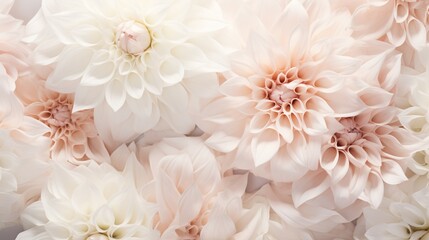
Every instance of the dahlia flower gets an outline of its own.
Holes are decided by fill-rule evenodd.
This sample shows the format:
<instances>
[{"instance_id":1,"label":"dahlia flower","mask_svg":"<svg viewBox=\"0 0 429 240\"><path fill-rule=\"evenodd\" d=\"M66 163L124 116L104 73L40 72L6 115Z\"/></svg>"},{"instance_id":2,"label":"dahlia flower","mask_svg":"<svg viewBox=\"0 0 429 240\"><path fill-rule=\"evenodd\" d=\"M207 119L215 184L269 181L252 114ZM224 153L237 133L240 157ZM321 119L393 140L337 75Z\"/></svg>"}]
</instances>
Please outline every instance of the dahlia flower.
<instances>
[{"instance_id":1,"label":"dahlia flower","mask_svg":"<svg viewBox=\"0 0 429 240\"><path fill-rule=\"evenodd\" d=\"M0 151L0 229L18 222L19 215L25 206L36 200L39 196L41 187L44 183L49 172L48 159L49 139L43 136L48 130L43 124L31 118L24 116L22 106L12 93L10 83L13 81L6 71L6 69L0 63Z\"/></svg>"},{"instance_id":2,"label":"dahlia flower","mask_svg":"<svg viewBox=\"0 0 429 240\"><path fill-rule=\"evenodd\" d=\"M425 48L416 55L416 59L422 67L422 69L415 69L404 67L401 76L400 76L398 89L395 98L395 104L403 110L398 117L404 127L420 139L421 145L418 150L413 156L413 160L408 162L409 163L409 167L415 174L426 175L429 173L429 169L428 165L429 161L428 157L429 145L429 118L427 102L429 101L429 84L427 80L429 76L427 72L429 68L429 59L427 59L427 53L429 48Z\"/></svg>"},{"instance_id":3,"label":"dahlia flower","mask_svg":"<svg viewBox=\"0 0 429 240\"><path fill-rule=\"evenodd\" d=\"M370 207L365 208L362 216L357 223L356 231L354 235L356 239L372 240L373 239L395 239L399 240L418 239L427 239L429 236L429 215L427 210L429 206L427 200L429 196L429 189L427 185L427 179L415 177L399 187L393 188L387 193L379 208L375 209Z\"/></svg>"},{"instance_id":4,"label":"dahlia flower","mask_svg":"<svg viewBox=\"0 0 429 240\"><path fill-rule=\"evenodd\" d=\"M293 196L294 202L297 206L320 195L329 195L337 210L352 209L359 215L360 208L352 208L353 205L361 201L368 203L373 207L377 207L381 202L385 185L396 185L407 180L404 170L413 152L419 149L420 142L411 132L403 128L398 118L401 110L393 106L392 98L397 88L401 60L399 55L391 53L379 56L383 60L378 64L374 65L376 58L361 66L361 74L367 89L377 89L378 95L374 97L364 96L365 102L372 104L366 110L354 116L338 118L340 125L336 126L336 131L330 135L323 141L322 152L319 163L320 169L308 172L299 180L293 183ZM372 75L375 71L378 75ZM367 69L372 68L372 72Z\"/></svg>"},{"instance_id":5,"label":"dahlia flower","mask_svg":"<svg viewBox=\"0 0 429 240\"><path fill-rule=\"evenodd\" d=\"M412 59L415 51L420 50L425 46L427 46L428 40L427 40L429 28L428 13L429 1L425 0L389 0L375 1L371 0L363 3L357 7L353 14L353 20L351 26L354 31L354 36L364 39L382 39L391 43L403 51L404 55L404 62L408 65L412 65Z\"/></svg>"},{"instance_id":6,"label":"dahlia flower","mask_svg":"<svg viewBox=\"0 0 429 240\"><path fill-rule=\"evenodd\" d=\"M329 1L281 1L273 0L268 2L254 1L246 1L236 17L238 34L245 40L243 50L232 56L232 71L224 74L225 79L220 86L220 95L209 102L203 104L198 125L201 129L209 134L207 144L217 150L224 152L232 152L235 161L231 167L250 170L261 176L278 181L293 181L300 178L308 171L317 169L324 136L334 133L340 117L352 117L377 104L373 100L380 96L384 100L392 96L378 87L368 87L360 70L362 65L375 56L370 62L374 65L382 65L386 52L392 52L391 45L374 41L369 42L355 41L352 37L348 25L351 19L347 11L334 11L330 9ZM368 67L365 74L369 78L380 73L381 69ZM242 30L243 21L250 26Z\"/></svg>"},{"instance_id":7,"label":"dahlia flower","mask_svg":"<svg viewBox=\"0 0 429 240\"><path fill-rule=\"evenodd\" d=\"M211 92L203 90L212 88L216 89L217 79L215 72L225 70L227 48L222 45L223 40L216 37L222 35L220 31L225 27L220 10L215 1L209 0L180 1L176 0L161 1L149 0L110 0L101 2L97 0L85 0L58 2L54 0L43 0L41 9L28 25L28 41L36 45L33 57L37 64L54 68L47 80L49 88L64 93L74 93L73 112L95 108L95 122L103 137L111 149L127 141L152 128L161 120L165 122L174 130L180 133L186 133L194 129L194 123L187 112L190 99L209 96ZM122 126L129 126L125 130Z\"/></svg>"},{"instance_id":8,"label":"dahlia flower","mask_svg":"<svg viewBox=\"0 0 429 240\"><path fill-rule=\"evenodd\" d=\"M247 175L230 176L222 178L220 167L213 153L206 147L200 138L183 138L167 138L152 146L148 154L148 158L154 179L155 200L160 207L156 217L155 225L162 234L161 239L227 239L234 231L232 221L226 210L231 202L241 202L241 197L244 193L247 182Z\"/></svg>"},{"instance_id":9,"label":"dahlia flower","mask_svg":"<svg viewBox=\"0 0 429 240\"><path fill-rule=\"evenodd\" d=\"M140 165L133 154L126 161L125 171L118 171L106 163L98 164L92 161L88 166L82 165L72 169L67 169L60 165L56 165L51 178L43 189L41 199L28 207L21 216L25 230L17 236L17 240L42 239L86 239L90 240L127 239L159 239L159 232L152 228L153 217L156 211L156 206L142 198L134 184L138 177L134 175L133 166Z\"/></svg>"},{"instance_id":10,"label":"dahlia flower","mask_svg":"<svg viewBox=\"0 0 429 240\"><path fill-rule=\"evenodd\" d=\"M271 233L265 236L277 236L272 239L281 239L287 236L287 239L319 239L324 240L333 239L344 240L351 239L354 231L354 226L349 219L347 212L340 213L331 209L320 206L308 204L304 204L297 208L294 207L291 194L292 190L291 184L287 183L278 184L278 182L263 186L253 197L259 198L262 196L266 199L258 201L260 203L267 201L271 209L269 213L272 217L270 222L275 221L278 226L281 222L282 228L275 231L270 231ZM248 200L245 199L244 206L246 206Z\"/></svg>"},{"instance_id":11,"label":"dahlia flower","mask_svg":"<svg viewBox=\"0 0 429 240\"><path fill-rule=\"evenodd\" d=\"M101 138L99 136L94 124L92 109L72 112L73 102L73 96L70 94L62 94L45 88L45 81L39 79L36 75L31 74L20 78L16 82L17 88L15 92L25 106L25 114L34 118L45 124L50 128L50 132L49 136L52 140L51 149L51 159L57 161L68 162L75 165L85 162L90 159L100 162L108 160L109 156Z\"/></svg>"},{"instance_id":12,"label":"dahlia flower","mask_svg":"<svg viewBox=\"0 0 429 240\"><path fill-rule=\"evenodd\" d=\"M20 41L24 35L24 28L21 21L16 19L9 15L9 12L12 7L14 3L14 0L5 0L0 3L0 29L3 29L0 33L0 62L6 70L7 74L11 77L12 80L16 80L19 74L25 69L26 65L25 61L28 55L29 51L28 47Z\"/></svg>"}]
</instances>

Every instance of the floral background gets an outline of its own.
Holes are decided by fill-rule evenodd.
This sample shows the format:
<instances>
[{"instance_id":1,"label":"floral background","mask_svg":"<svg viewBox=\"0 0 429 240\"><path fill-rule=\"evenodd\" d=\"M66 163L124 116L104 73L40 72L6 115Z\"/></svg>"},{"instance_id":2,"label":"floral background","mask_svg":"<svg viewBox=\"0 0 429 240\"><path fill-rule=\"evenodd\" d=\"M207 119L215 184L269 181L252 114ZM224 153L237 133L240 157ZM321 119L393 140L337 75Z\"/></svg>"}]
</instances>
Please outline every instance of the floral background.
<instances>
[{"instance_id":1,"label":"floral background","mask_svg":"<svg viewBox=\"0 0 429 240\"><path fill-rule=\"evenodd\" d=\"M3 0L0 4L0 161L0 237L4 239L48 239L423 239L429 239L429 188L428 181L429 117L428 113L429 87L428 60L429 0L365 0L351 1L329 0L236 0L42 0L38 1Z\"/></svg>"}]
</instances>

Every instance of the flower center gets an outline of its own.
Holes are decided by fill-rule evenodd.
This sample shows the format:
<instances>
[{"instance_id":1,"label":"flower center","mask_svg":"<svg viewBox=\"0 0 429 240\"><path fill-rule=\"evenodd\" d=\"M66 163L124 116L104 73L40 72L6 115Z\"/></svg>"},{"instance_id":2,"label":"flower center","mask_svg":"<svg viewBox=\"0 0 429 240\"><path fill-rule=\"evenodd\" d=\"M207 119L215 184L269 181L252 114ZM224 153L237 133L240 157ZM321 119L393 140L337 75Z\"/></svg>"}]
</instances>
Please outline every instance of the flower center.
<instances>
[{"instance_id":1,"label":"flower center","mask_svg":"<svg viewBox=\"0 0 429 240\"><path fill-rule=\"evenodd\" d=\"M340 123L344 126L343 130L338 132L335 134L339 142L340 141L345 141L346 144L349 145L361 138L363 134L362 133L356 123L352 118L345 118L340 120Z\"/></svg>"},{"instance_id":2,"label":"flower center","mask_svg":"<svg viewBox=\"0 0 429 240\"><path fill-rule=\"evenodd\" d=\"M281 105L284 103L289 103L294 99L298 97L298 96L293 90L289 89L284 85L277 85L272 91L269 96L270 99L274 101L278 104Z\"/></svg>"},{"instance_id":3,"label":"flower center","mask_svg":"<svg viewBox=\"0 0 429 240\"><path fill-rule=\"evenodd\" d=\"M57 127L62 127L69 123L70 123L71 115L71 113L69 107L66 105L60 105L52 109L51 110L51 118L50 118L47 120L48 124L53 125Z\"/></svg>"},{"instance_id":4,"label":"flower center","mask_svg":"<svg viewBox=\"0 0 429 240\"><path fill-rule=\"evenodd\" d=\"M85 239L88 240L108 240L108 237L106 235L100 234L94 234Z\"/></svg>"},{"instance_id":5,"label":"flower center","mask_svg":"<svg viewBox=\"0 0 429 240\"><path fill-rule=\"evenodd\" d=\"M145 25L141 23L131 20L132 21L127 21L120 24L117 29L116 36L116 42L117 46L123 50L123 51L133 55L138 55L142 53L150 47L151 43L151 36L149 31Z\"/></svg>"}]
</instances>

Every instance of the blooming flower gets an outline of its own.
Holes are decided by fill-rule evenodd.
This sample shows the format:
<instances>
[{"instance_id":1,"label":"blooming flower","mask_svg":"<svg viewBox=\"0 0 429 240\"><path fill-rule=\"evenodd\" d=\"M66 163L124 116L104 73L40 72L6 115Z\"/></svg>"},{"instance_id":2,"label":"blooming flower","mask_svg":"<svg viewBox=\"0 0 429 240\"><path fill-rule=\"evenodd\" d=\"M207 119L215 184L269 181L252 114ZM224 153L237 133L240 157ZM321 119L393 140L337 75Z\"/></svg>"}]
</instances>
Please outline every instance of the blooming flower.
<instances>
[{"instance_id":1,"label":"blooming flower","mask_svg":"<svg viewBox=\"0 0 429 240\"><path fill-rule=\"evenodd\" d=\"M324 136L332 134L339 123L337 118L354 116L369 107L374 107L371 101L378 96L385 100L387 96L377 87L367 88L359 68L373 56L384 55L392 50L389 45L379 42L354 41L348 28L350 17L347 11L335 11L331 9L328 1L293 1L271 1L267 3L247 1L241 8L246 10L236 17L239 35L245 40L243 50L232 56L232 71L224 74L225 79L220 87L221 95L201 107L199 127L208 134L207 144L217 150L224 152L231 152L235 161L231 167L250 170L260 176L278 181L293 181L300 178L308 171L317 169ZM380 68L367 68L367 75L378 75ZM376 57L371 63L380 64L384 61L382 57ZM243 22L248 22L251 27L241 29Z\"/></svg>"},{"instance_id":2,"label":"blooming flower","mask_svg":"<svg viewBox=\"0 0 429 240\"><path fill-rule=\"evenodd\" d=\"M34 74L29 74L18 79L17 84L16 94L25 105L25 114L39 120L51 129L49 136L52 140L51 149L51 158L56 161L68 162L72 164L78 164L86 161L90 159L100 162L110 159L108 153L94 125L93 114L91 110L84 110L76 112L72 112L73 102L73 96L69 94L63 94L52 91L45 88L45 81L41 80Z\"/></svg>"},{"instance_id":3,"label":"blooming flower","mask_svg":"<svg viewBox=\"0 0 429 240\"><path fill-rule=\"evenodd\" d=\"M34 203L27 208L21 217L26 231L19 234L17 238L21 240L38 238L42 239L86 239L90 240L113 239L159 239L159 233L152 228L152 220L156 210L155 205L146 201L139 193L134 184L135 178L132 165L138 165L135 155L131 155L126 161L126 170L119 172L107 163L98 164L92 161L88 166L82 165L72 169L66 169L59 165L55 168L51 178L43 189L41 200Z\"/></svg>"},{"instance_id":4,"label":"blooming flower","mask_svg":"<svg viewBox=\"0 0 429 240\"><path fill-rule=\"evenodd\" d=\"M214 155L199 138L167 138L149 148L148 158L153 175L155 187L155 200L159 205L156 224L162 233L161 239L227 239L233 228L230 217L225 214L227 203L234 201L241 201L241 197L244 193L247 181L247 175L239 175L222 178L219 165ZM223 231L219 232L219 227L222 227Z\"/></svg>"},{"instance_id":5,"label":"blooming flower","mask_svg":"<svg viewBox=\"0 0 429 240\"><path fill-rule=\"evenodd\" d=\"M429 206L427 202L429 191L426 178L419 177L415 177L398 188L390 189L379 208L375 209L369 207L364 209L363 216L359 219L354 236L358 239L405 239L427 239L429 236L429 216L427 210Z\"/></svg>"},{"instance_id":6,"label":"blooming flower","mask_svg":"<svg viewBox=\"0 0 429 240\"><path fill-rule=\"evenodd\" d=\"M400 49L404 54L404 62L408 65L413 65L412 60L416 50L420 50L427 45L427 34L429 30L428 14L427 10L429 6L429 1L425 0L384 0L382 1L368 1L363 3L357 7L353 14L353 20L351 26L354 31L354 35L363 39L376 39L380 38L391 43Z\"/></svg>"},{"instance_id":7,"label":"blooming flower","mask_svg":"<svg viewBox=\"0 0 429 240\"><path fill-rule=\"evenodd\" d=\"M324 140L320 162L320 169L309 172L299 180L293 183L293 194L294 202L297 206L319 195L330 195L337 209L349 209L359 215L361 208L351 206L360 201L365 202L376 208L382 202L384 185L396 185L407 180L404 170L412 154L419 146L418 139L413 136L411 132L403 128L398 119L401 110L393 106L392 96L397 87L399 72L397 68L401 62L399 55L383 54L378 57L385 59L374 66L376 56L373 63L369 62L361 66L362 77L367 89L377 89L378 97L372 97L364 96L365 102L372 104L366 110L352 117L343 117L338 119L340 124L334 133ZM372 72L365 70L369 68L379 68L379 75L371 77ZM324 204L322 201L317 204Z\"/></svg>"},{"instance_id":8,"label":"blooming flower","mask_svg":"<svg viewBox=\"0 0 429 240\"><path fill-rule=\"evenodd\" d=\"M62 93L74 93L75 98L73 111L77 111L95 108L95 122L103 137L111 149L131 139L152 128L161 120L166 122L171 128L180 133L186 133L194 129L194 124L187 111L191 99L207 96L211 93L203 90L209 88L216 88L217 80L215 72L224 70L225 56L228 49L221 45L221 41L215 37L224 26L222 15L215 2L211 0L195 1L180 1L174 0L163 2L148 0L123 0L119 1L111 0L101 3L97 0L65 2L60 4L52 0L44 0L40 11L28 25L28 41L37 44L33 57L37 64L54 68L47 81L49 87ZM121 126L130 126L125 131Z\"/></svg>"}]
</instances>

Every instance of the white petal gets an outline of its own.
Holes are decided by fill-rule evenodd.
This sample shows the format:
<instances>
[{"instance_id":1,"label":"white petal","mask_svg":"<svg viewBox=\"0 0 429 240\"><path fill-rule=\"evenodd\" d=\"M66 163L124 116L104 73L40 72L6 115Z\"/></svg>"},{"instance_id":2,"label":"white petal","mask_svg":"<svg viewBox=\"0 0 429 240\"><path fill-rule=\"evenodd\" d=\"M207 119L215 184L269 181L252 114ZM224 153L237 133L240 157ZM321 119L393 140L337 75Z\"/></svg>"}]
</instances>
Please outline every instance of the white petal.
<instances>
[{"instance_id":1,"label":"white petal","mask_svg":"<svg viewBox=\"0 0 429 240\"><path fill-rule=\"evenodd\" d=\"M115 79L112 81L107 85L105 98L110 107L116 112L117 111L124 105L126 98L125 88L122 81L117 79Z\"/></svg>"},{"instance_id":2,"label":"white petal","mask_svg":"<svg viewBox=\"0 0 429 240\"><path fill-rule=\"evenodd\" d=\"M183 66L179 60L173 57L168 57L170 58L165 59L160 63L159 70L160 76L162 79L166 84L166 86L170 86L178 83L181 82L184 76L184 70Z\"/></svg>"}]
</instances>

